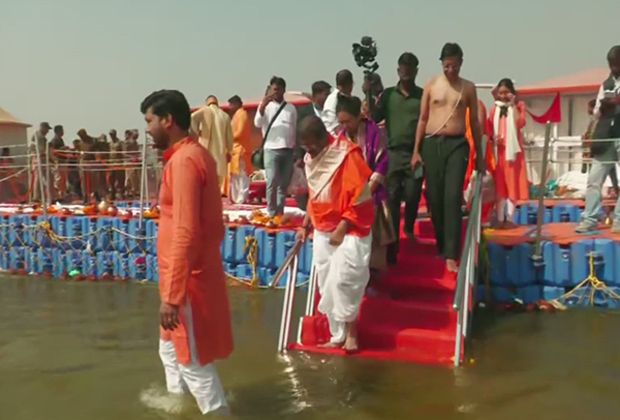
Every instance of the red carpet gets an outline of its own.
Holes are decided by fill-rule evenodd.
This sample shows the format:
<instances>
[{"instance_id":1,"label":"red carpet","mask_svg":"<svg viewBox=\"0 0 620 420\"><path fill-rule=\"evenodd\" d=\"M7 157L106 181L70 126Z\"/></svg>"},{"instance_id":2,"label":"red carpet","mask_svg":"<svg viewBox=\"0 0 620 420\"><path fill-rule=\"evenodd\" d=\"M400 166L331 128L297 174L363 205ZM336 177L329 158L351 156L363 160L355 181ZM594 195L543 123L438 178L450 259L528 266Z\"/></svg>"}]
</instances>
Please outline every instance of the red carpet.
<instances>
[{"instance_id":1,"label":"red carpet","mask_svg":"<svg viewBox=\"0 0 620 420\"><path fill-rule=\"evenodd\" d=\"M429 220L424 220L417 223L416 232L419 238L418 243L402 238L398 266L389 269L374 287L374 292L371 297L368 292L362 304L358 327L360 352L352 356L386 360L394 360L419 363L448 365L453 363L455 343L457 313L453 311L452 304L456 283L456 275L445 272L445 261L437 256L433 229ZM303 322L302 345L292 344L289 349L326 354L345 355L344 351L320 349L316 346L328 341L330 336L326 318L321 315L306 317Z\"/></svg>"}]
</instances>

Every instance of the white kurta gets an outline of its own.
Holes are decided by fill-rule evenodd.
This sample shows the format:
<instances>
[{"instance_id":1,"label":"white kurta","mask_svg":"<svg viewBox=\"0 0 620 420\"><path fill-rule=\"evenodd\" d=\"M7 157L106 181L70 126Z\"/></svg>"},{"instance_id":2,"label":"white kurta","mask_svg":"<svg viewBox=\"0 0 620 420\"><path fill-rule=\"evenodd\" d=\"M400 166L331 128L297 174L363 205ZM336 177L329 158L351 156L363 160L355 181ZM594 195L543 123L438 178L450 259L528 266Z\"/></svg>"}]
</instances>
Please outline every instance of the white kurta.
<instances>
[{"instance_id":1,"label":"white kurta","mask_svg":"<svg viewBox=\"0 0 620 420\"><path fill-rule=\"evenodd\" d=\"M233 143L233 138L231 122L230 118L227 113L222 110L216 105L212 104L201 108L192 115L192 131L198 135L200 144L208 150L216 160L218 177L221 181L227 176L228 168L227 153L232 153Z\"/></svg>"},{"instance_id":2,"label":"white kurta","mask_svg":"<svg viewBox=\"0 0 620 420\"><path fill-rule=\"evenodd\" d=\"M370 275L369 266L372 243L372 234L362 238L351 235L346 235L342 244L336 247L329 244L331 233L320 232L315 230L313 246L313 261L315 266L321 298L317 310L327 316L332 337L331 342L335 344L344 343L346 336L346 323L354 321L358 316L361 304Z\"/></svg>"}]
</instances>

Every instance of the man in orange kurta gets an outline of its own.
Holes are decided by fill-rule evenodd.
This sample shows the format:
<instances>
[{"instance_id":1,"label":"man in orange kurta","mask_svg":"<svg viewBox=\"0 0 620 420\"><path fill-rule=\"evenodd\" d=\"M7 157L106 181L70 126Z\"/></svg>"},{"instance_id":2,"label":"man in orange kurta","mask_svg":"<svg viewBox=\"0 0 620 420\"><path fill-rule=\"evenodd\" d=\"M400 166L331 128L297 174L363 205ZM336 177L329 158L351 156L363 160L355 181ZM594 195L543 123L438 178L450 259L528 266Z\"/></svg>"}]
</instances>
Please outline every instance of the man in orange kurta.
<instances>
[{"instance_id":1,"label":"man in orange kurta","mask_svg":"<svg viewBox=\"0 0 620 420\"><path fill-rule=\"evenodd\" d=\"M251 133L252 127L247 112L243 107L242 99L236 95L229 99L229 110L233 116L231 122L234 142L232 152L232 157L229 166L230 190L229 197L233 203L240 204L246 202L249 196L249 191L250 181L249 176L252 172L251 155Z\"/></svg>"},{"instance_id":2,"label":"man in orange kurta","mask_svg":"<svg viewBox=\"0 0 620 420\"><path fill-rule=\"evenodd\" d=\"M304 241L311 223L314 230L313 257L321 298L317 310L326 315L332 337L326 347L333 348L340 347L349 352L358 351L356 321L369 277L369 266L372 243L371 229L374 221L375 209L369 184L372 172L367 165L361 149L343 136L336 138L329 135L320 118L312 115L304 120L300 132L301 145L307 152L304 160L309 189L309 201L304 225L298 234Z\"/></svg>"},{"instance_id":3,"label":"man in orange kurta","mask_svg":"<svg viewBox=\"0 0 620 420\"><path fill-rule=\"evenodd\" d=\"M165 166L160 193L161 212L158 241L158 261L160 276L161 319L160 354L165 370L168 391L174 394L181 394L188 391L193 394L203 414L214 412L228 412L228 407L214 361L227 358L233 349L229 304L220 248L224 235L221 201L216 162L209 152L188 135L191 120L189 104L181 92L164 90L152 94L143 101L141 108L156 148L164 150Z\"/></svg>"}]
</instances>

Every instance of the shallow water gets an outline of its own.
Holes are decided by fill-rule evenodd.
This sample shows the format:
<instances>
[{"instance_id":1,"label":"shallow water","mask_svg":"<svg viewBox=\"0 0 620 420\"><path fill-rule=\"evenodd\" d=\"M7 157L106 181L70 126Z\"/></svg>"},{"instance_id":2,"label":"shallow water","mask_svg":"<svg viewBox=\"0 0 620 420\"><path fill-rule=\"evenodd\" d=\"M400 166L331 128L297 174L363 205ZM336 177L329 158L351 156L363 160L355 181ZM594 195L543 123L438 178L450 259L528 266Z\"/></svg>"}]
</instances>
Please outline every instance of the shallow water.
<instances>
[{"instance_id":1,"label":"shallow water","mask_svg":"<svg viewBox=\"0 0 620 420\"><path fill-rule=\"evenodd\" d=\"M473 346L473 365L461 370L374 361L293 354L283 359L275 354L282 297L281 292L259 292L231 289L236 349L232 357L218 366L235 419L441 419L521 420L527 418L599 420L620 418L620 343L619 314L588 311L553 314L479 315ZM56 280L0 276L0 419L91 420L202 419L191 398L172 402L165 396L164 379L157 352L158 338L158 296L156 287L131 284L69 283Z\"/></svg>"}]
</instances>

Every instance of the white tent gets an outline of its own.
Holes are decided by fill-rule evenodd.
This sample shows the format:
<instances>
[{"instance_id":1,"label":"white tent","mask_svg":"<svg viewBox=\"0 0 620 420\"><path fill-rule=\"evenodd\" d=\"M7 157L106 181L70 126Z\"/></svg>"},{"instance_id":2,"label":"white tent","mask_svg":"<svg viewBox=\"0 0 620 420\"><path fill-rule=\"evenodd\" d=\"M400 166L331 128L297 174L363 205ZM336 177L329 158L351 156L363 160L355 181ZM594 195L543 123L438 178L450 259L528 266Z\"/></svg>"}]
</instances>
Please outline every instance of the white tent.
<instances>
[{"instance_id":1,"label":"white tent","mask_svg":"<svg viewBox=\"0 0 620 420\"><path fill-rule=\"evenodd\" d=\"M27 146L27 129L32 126L19 120L2 108L0 106L0 147L3 147L11 145L20 145Z\"/></svg>"}]
</instances>

